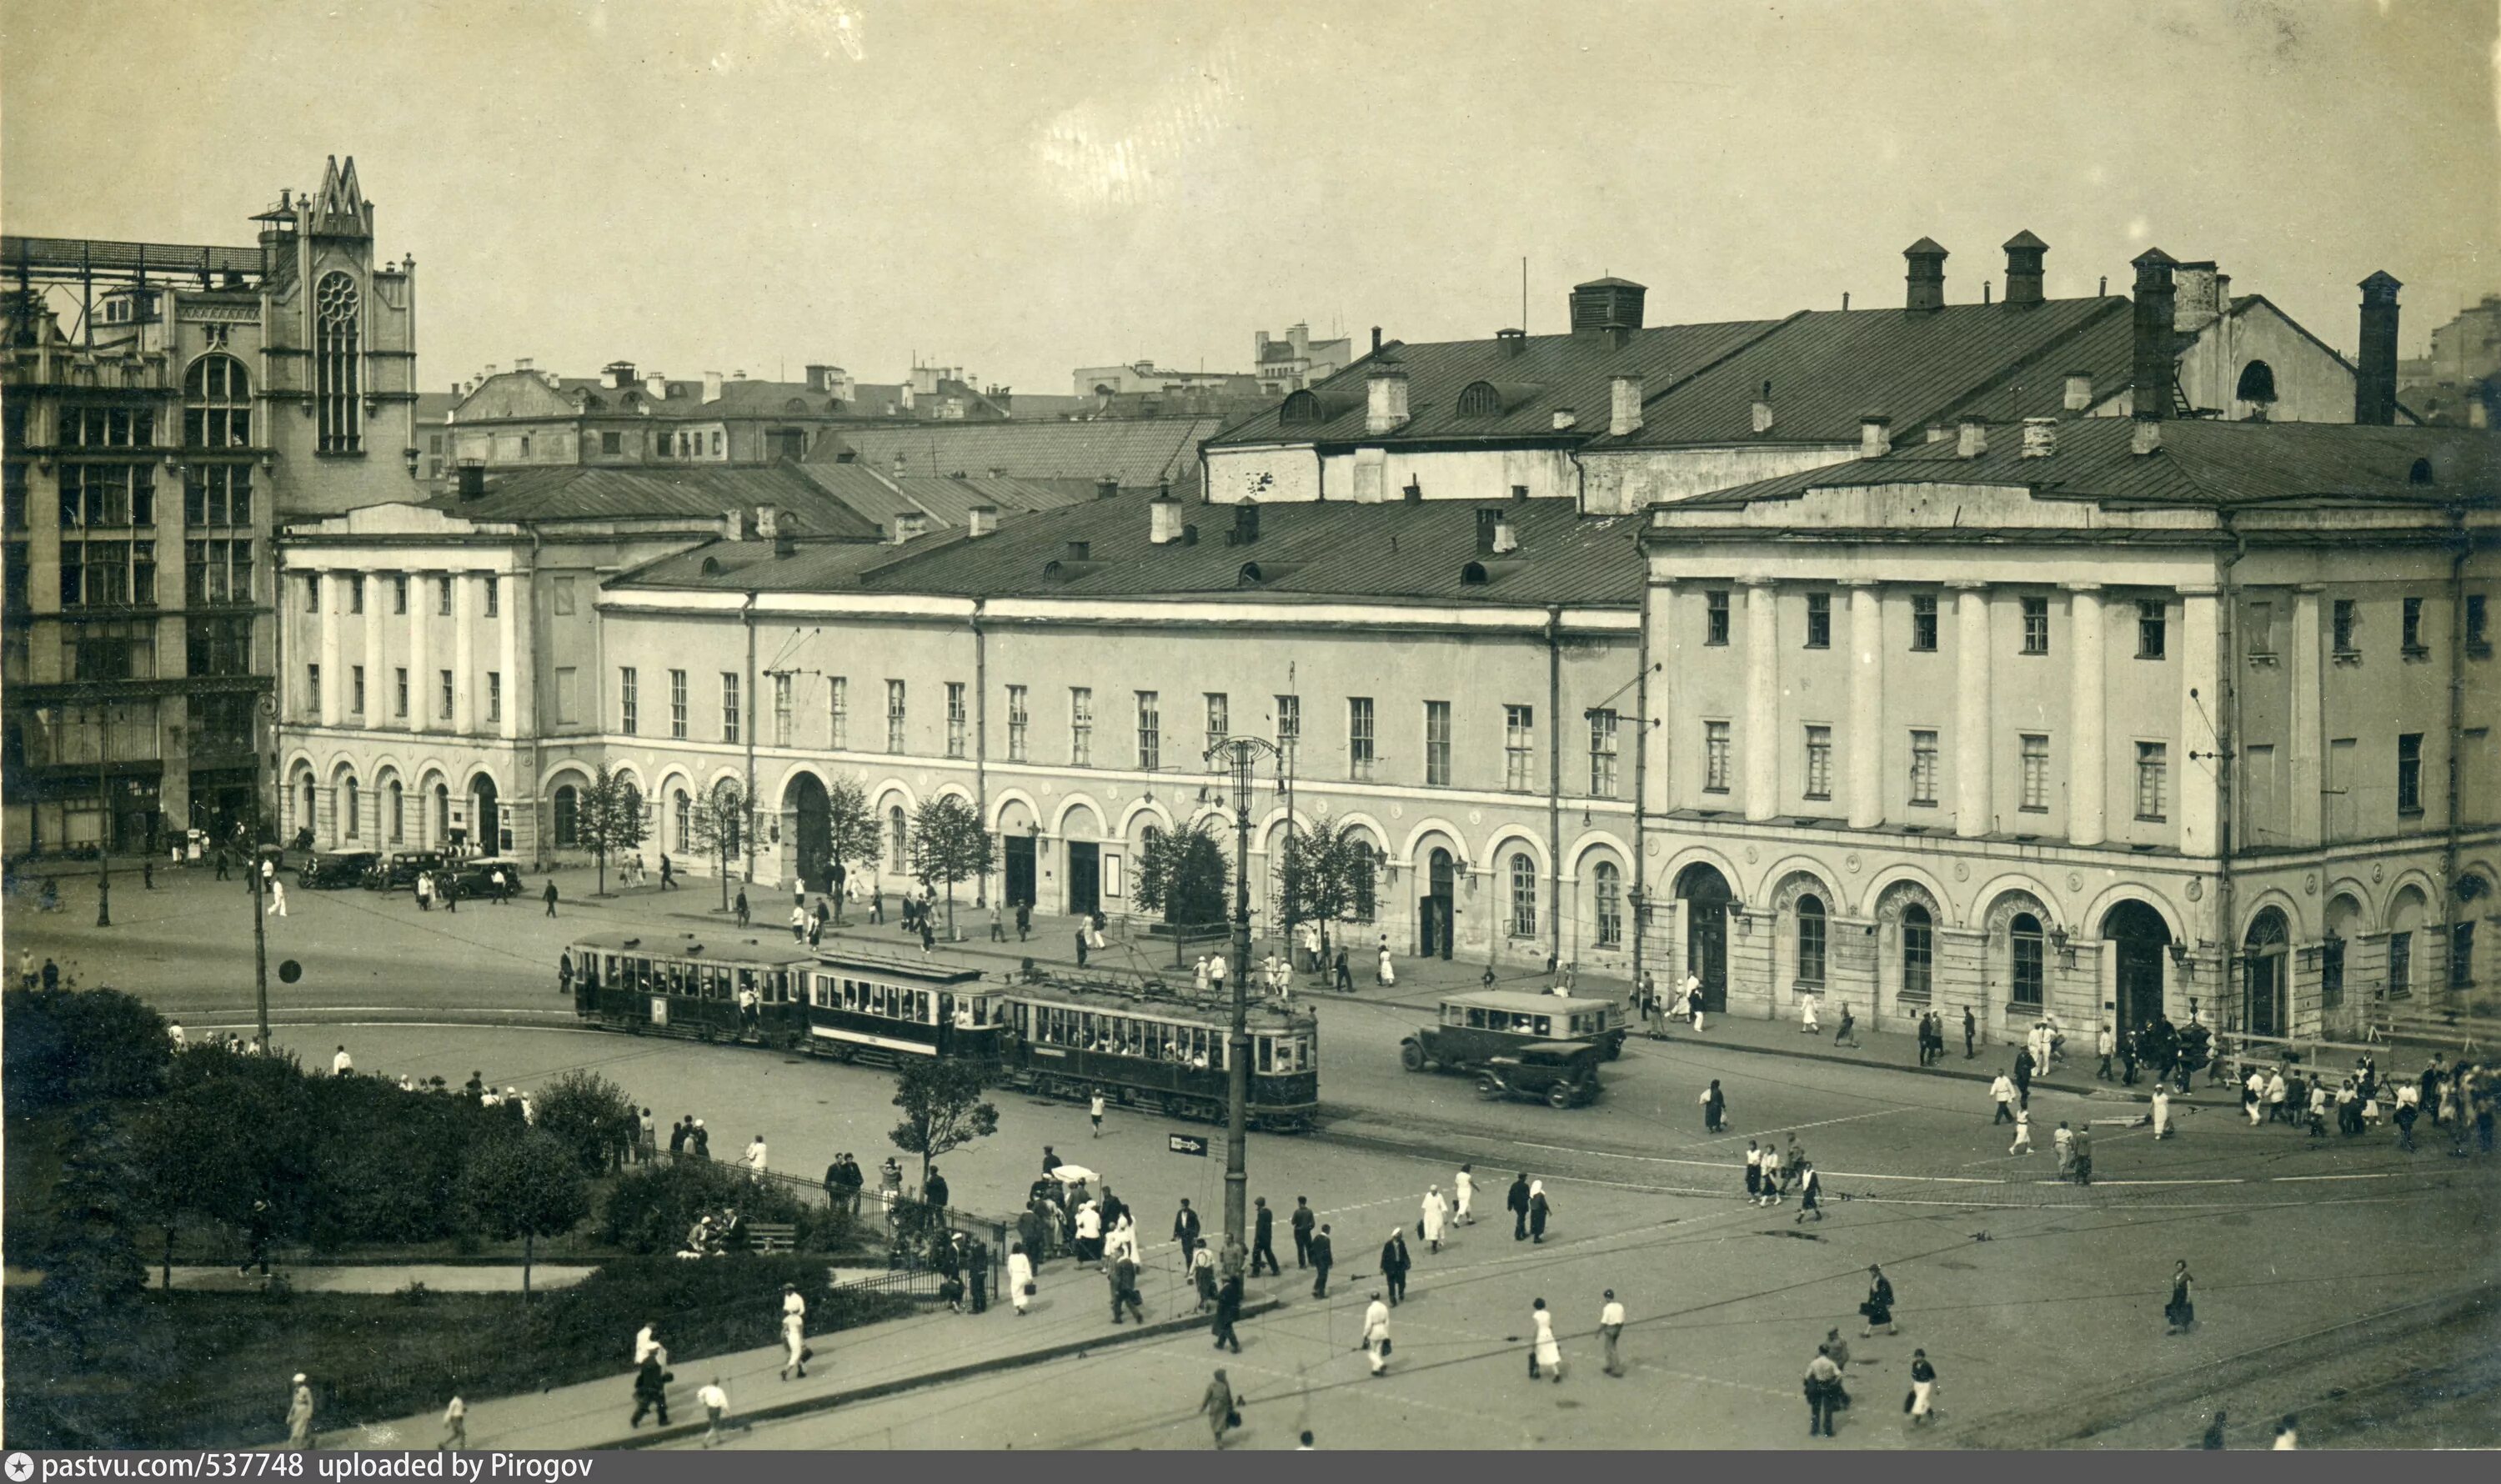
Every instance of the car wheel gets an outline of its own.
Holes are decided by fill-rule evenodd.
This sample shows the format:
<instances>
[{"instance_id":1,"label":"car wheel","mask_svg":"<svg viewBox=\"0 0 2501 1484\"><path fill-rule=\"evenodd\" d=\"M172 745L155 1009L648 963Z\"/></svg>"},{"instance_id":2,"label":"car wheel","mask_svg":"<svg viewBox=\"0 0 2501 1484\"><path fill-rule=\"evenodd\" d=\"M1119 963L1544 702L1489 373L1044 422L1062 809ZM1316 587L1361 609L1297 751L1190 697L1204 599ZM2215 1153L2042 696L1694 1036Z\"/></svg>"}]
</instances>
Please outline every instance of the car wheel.
<instances>
[{"instance_id":1,"label":"car wheel","mask_svg":"<svg viewBox=\"0 0 2501 1484\"><path fill-rule=\"evenodd\" d=\"M1549 1090L1546 1099L1550 1106L1559 1110L1572 1107L1573 1098L1571 1087L1564 1084L1557 1084Z\"/></svg>"},{"instance_id":2,"label":"car wheel","mask_svg":"<svg viewBox=\"0 0 2501 1484\"><path fill-rule=\"evenodd\" d=\"M1615 1061L1619 1059L1623 1049L1624 1037L1619 1034L1609 1037L1605 1044L1604 1057L1607 1061Z\"/></svg>"},{"instance_id":3,"label":"car wheel","mask_svg":"<svg viewBox=\"0 0 2501 1484\"><path fill-rule=\"evenodd\" d=\"M1481 1096L1490 1099L1502 1097L1503 1093L1502 1083L1490 1075L1483 1075L1478 1079L1477 1090Z\"/></svg>"},{"instance_id":4,"label":"car wheel","mask_svg":"<svg viewBox=\"0 0 2501 1484\"><path fill-rule=\"evenodd\" d=\"M1427 1060L1421 1046L1413 1039L1402 1043L1400 1055L1402 1066L1409 1072L1420 1072L1426 1067Z\"/></svg>"}]
</instances>

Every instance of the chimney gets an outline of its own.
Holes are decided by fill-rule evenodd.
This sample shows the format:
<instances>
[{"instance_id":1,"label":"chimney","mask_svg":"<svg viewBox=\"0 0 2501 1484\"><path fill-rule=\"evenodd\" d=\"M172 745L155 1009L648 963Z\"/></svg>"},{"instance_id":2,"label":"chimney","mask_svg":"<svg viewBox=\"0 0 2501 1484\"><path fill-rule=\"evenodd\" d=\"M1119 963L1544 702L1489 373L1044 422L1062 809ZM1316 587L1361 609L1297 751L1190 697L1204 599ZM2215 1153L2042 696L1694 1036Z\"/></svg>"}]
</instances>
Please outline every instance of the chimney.
<instances>
[{"instance_id":1,"label":"chimney","mask_svg":"<svg viewBox=\"0 0 2501 1484\"><path fill-rule=\"evenodd\" d=\"M2063 410L2073 413L2081 413L2088 411L2093 401L2093 377L2090 372L2070 370L2064 374Z\"/></svg>"},{"instance_id":2,"label":"chimney","mask_svg":"<svg viewBox=\"0 0 2501 1484\"><path fill-rule=\"evenodd\" d=\"M1775 413L1772 401L1772 384L1768 380L1762 384L1758 397L1751 405L1751 430L1756 435L1767 433L1773 428L1775 422Z\"/></svg>"},{"instance_id":3,"label":"chimney","mask_svg":"<svg viewBox=\"0 0 2501 1484\"><path fill-rule=\"evenodd\" d=\"M1519 545L1516 529L1508 514L1497 509L1490 533L1489 554L1497 556L1506 556L1516 552Z\"/></svg>"},{"instance_id":4,"label":"chimney","mask_svg":"<svg viewBox=\"0 0 2501 1484\"><path fill-rule=\"evenodd\" d=\"M989 505L978 505L967 508L965 533L968 538L980 538L995 533L998 523L998 512L996 507Z\"/></svg>"},{"instance_id":5,"label":"chimney","mask_svg":"<svg viewBox=\"0 0 2501 1484\"><path fill-rule=\"evenodd\" d=\"M1392 357L1375 361L1366 378L1367 403L1366 431L1369 436L1386 434L1409 421L1408 380L1405 368Z\"/></svg>"},{"instance_id":6,"label":"chimney","mask_svg":"<svg viewBox=\"0 0 2501 1484\"><path fill-rule=\"evenodd\" d=\"M1065 560L1083 562L1090 559L1090 540L1070 540L1065 543Z\"/></svg>"},{"instance_id":7,"label":"chimney","mask_svg":"<svg viewBox=\"0 0 2501 1484\"><path fill-rule=\"evenodd\" d=\"M789 558L797 556L797 543L795 535L791 530L785 527L774 537L774 554L777 558Z\"/></svg>"},{"instance_id":8,"label":"chimney","mask_svg":"<svg viewBox=\"0 0 2501 1484\"><path fill-rule=\"evenodd\" d=\"M1622 437L1639 430L1644 422L1643 413L1645 379L1640 374L1615 376L1611 381L1611 412L1609 431L1611 436Z\"/></svg>"},{"instance_id":9,"label":"chimney","mask_svg":"<svg viewBox=\"0 0 2501 1484\"><path fill-rule=\"evenodd\" d=\"M757 505L754 512L755 525L758 536L763 539L772 540L779 538L781 531L780 514L777 507L770 505Z\"/></svg>"},{"instance_id":10,"label":"chimney","mask_svg":"<svg viewBox=\"0 0 2501 1484\"><path fill-rule=\"evenodd\" d=\"M1506 357L1516 357L1524 352L1526 335L1524 330L1517 328L1505 328L1497 331L1496 338Z\"/></svg>"},{"instance_id":11,"label":"chimney","mask_svg":"<svg viewBox=\"0 0 2501 1484\"><path fill-rule=\"evenodd\" d=\"M2228 314L2233 306L2230 290L2231 275L2218 272L2216 276L2216 303L2218 316Z\"/></svg>"},{"instance_id":12,"label":"chimney","mask_svg":"<svg viewBox=\"0 0 2501 1484\"><path fill-rule=\"evenodd\" d=\"M2158 452L2161 447L2161 423L2160 419L2141 412L2135 415L2131 426L2130 455L2140 456L2149 455Z\"/></svg>"},{"instance_id":13,"label":"chimney","mask_svg":"<svg viewBox=\"0 0 2501 1484\"><path fill-rule=\"evenodd\" d=\"M891 477L897 479L906 477L907 462L906 456L902 451L898 450L893 456L890 466Z\"/></svg>"},{"instance_id":14,"label":"chimney","mask_svg":"<svg viewBox=\"0 0 2501 1484\"><path fill-rule=\"evenodd\" d=\"M1119 492L1119 483L1114 476L1106 475L1097 479L1095 486L1095 494L1098 499L1111 499L1117 497Z\"/></svg>"},{"instance_id":15,"label":"chimney","mask_svg":"<svg viewBox=\"0 0 2501 1484\"><path fill-rule=\"evenodd\" d=\"M1551 428L1557 431L1569 430L1577 424L1577 413L1575 409L1566 407L1555 409L1551 416Z\"/></svg>"},{"instance_id":16,"label":"chimney","mask_svg":"<svg viewBox=\"0 0 2501 1484\"><path fill-rule=\"evenodd\" d=\"M2136 417L2161 419L2170 412L2176 380L2174 258L2153 247L2132 261L2135 269L2131 397Z\"/></svg>"},{"instance_id":17,"label":"chimney","mask_svg":"<svg viewBox=\"0 0 2501 1484\"><path fill-rule=\"evenodd\" d=\"M2019 456L2023 458L2045 458L2054 455L2057 439L2057 419L2051 417L2028 417L2023 420Z\"/></svg>"},{"instance_id":18,"label":"chimney","mask_svg":"<svg viewBox=\"0 0 2501 1484\"><path fill-rule=\"evenodd\" d=\"M2183 337L2194 334L2213 321L2220 314L2217 299L2219 277L2214 260L2177 263L2174 274L2175 293L2174 328Z\"/></svg>"},{"instance_id":19,"label":"chimney","mask_svg":"<svg viewBox=\"0 0 2501 1484\"><path fill-rule=\"evenodd\" d=\"M1967 415L1959 420L1956 452L1957 458L1969 459L1981 456L1987 451L1986 423L1981 417Z\"/></svg>"},{"instance_id":20,"label":"chimney","mask_svg":"<svg viewBox=\"0 0 2501 1484\"><path fill-rule=\"evenodd\" d=\"M485 492L485 468L482 460L463 460L458 464L457 479L458 498L463 501L475 500L483 497Z\"/></svg>"},{"instance_id":21,"label":"chimney","mask_svg":"<svg viewBox=\"0 0 2501 1484\"><path fill-rule=\"evenodd\" d=\"M2355 384L2354 421L2356 424L2392 425L2395 420L2400 282L2384 271L2377 271L2359 285L2362 293L2359 315L2359 347Z\"/></svg>"},{"instance_id":22,"label":"chimney","mask_svg":"<svg viewBox=\"0 0 2501 1484\"><path fill-rule=\"evenodd\" d=\"M1246 497L1234 507L1234 523L1228 538L1228 544L1238 546L1253 544L1259 539L1260 513L1258 505Z\"/></svg>"},{"instance_id":23,"label":"chimney","mask_svg":"<svg viewBox=\"0 0 2501 1484\"><path fill-rule=\"evenodd\" d=\"M1504 523L1503 511L1498 507L1481 507L1476 512L1476 554L1481 556L1494 555L1496 532Z\"/></svg>"},{"instance_id":24,"label":"chimney","mask_svg":"<svg viewBox=\"0 0 2501 1484\"><path fill-rule=\"evenodd\" d=\"M1877 458L1890 453L1889 417L1884 414L1864 414L1860 422L1860 443L1859 457L1864 458Z\"/></svg>"},{"instance_id":25,"label":"chimney","mask_svg":"<svg viewBox=\"0 0 2501 1484\"><path fill-rule=\"evenodd\" d=\"M1910 311L1935 311L1945 305L1944 265L1949 252L1929 238L1923 237L1903 252L1908 262L1906 307Z\"/></svg>"},{"instance_id":26,"label":"chimney","mask_svg":"<svg viewBox=\"0 0 2501 1484\"><path fill-rule=\"evenodd\" d=\"M1371 354L1376 355L1380 353L1383 343L1383 331L1381 326L1375 324L1371 329Z\"/></svg>"},{"instance_id":27,"label":"chimney","mask_svg":"<svg viewBox=\"0 0 2501 1484\"><path fill-rule=\"evenodd\" d=\"M517 372L523 372L530 371L533 367L535 360L531 357L517 357L514 363L514 369Z\"/></svg>"},{"instance_id":28,"label":"chimney","mask_svg":"<svg viewBox=\"0 0 2501 1484\"><path fill-rule=\"evenodd\" d=\"M2044 257L2049 246L2028 230L2022 230L2003 245L2007 259L2005 303L2010 306L2040 304L2044 299Z\"/></svg>"},{"instance_id":29,"label":"chimney","mask_svg":"<svg viewBox=\"0 0 2501 1484\"><path fill-rule=\"evenodd\" d=\"M1168 486L1159 488L1157 494L1148 502L1150 520L1150 543L1159 546L1180 540L1182 522L1182 506L1172 498Z\"/></svg>"},{"instance_id":30,"label":"chimney","mask_svg":"<svg viewBox=\"0 0 2501 1484\"><path fill-rule=\"evenodd\" d=\"M647 395L655 400L665 400L668 394L668 386L664 376L657 372L647 374L644 380L644 389Z\"/></svg>"},{"instance_id":31,"label":"chimney","mask_svg":"<svg viewBox=\"0 0 2501 1484\"><path fill-rule=\"evenodd\" d=\"M1644 327L1647 287L1611 276L1573 287L1569 299L1569 321L1573 334L1605 334L1614 340L1620 329L1622 339L1629 340L1629 332Z\"/></svg>"},{"instance_id":32,"label":"chimney","mask_svg":"<svg viewBox=\"0 0 2501 1484\"><path fill-rule=\"evenodd\" d=\"M720 526L724 539L732 541L743 540L749 533L746 526L748 513L739 507L730 507L723 511Z\"/></svg>"},{"instance_id":33,"label":"chimney","mask_svg":"<svg viewBox=\"0 0 2501 1484\"><path fill-rule=\"evenodd\" d=\"M917 509L895 511L890 523L891 544L902 545L928 533L930 518L926 513Z\"/></svg>"},{"instance_id":34,"label":"chimney","mask_svg":"<svg viewBox=\"0 0 2501 1484\"><path fill-rule=\"evenodd\" d=\"M719 400L722 393L722 377L719 372L707 370L703 374L703 398L706 404Z\"/></svg>"}]
</instances>

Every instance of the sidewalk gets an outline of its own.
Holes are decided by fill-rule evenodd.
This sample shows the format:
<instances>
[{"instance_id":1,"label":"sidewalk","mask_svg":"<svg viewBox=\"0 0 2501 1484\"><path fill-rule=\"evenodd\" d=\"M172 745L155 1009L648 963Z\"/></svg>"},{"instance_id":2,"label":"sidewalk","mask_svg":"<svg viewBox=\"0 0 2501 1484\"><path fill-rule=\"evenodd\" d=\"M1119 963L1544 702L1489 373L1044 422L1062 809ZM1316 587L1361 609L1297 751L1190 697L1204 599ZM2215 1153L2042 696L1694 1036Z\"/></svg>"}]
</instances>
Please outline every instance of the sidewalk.
<instances>
[{"instance_id":1,"label":"sidewalk","mask_svg":"<svg viewBox=\"0 0 2501 1484\"><path fill-rule=\"evenodd\" d=\"M272 1271L283 1275L295 1293L388 1294L406 1290L413 1282L438 1293L519 1293L522 1270L517 1263L461 1265L450 1264L305 1265L274 1263ZM221 1266L175 1265L172 1270L174 1289L233 1292L259 1292L264 1282L257 1272L244 1273ZM594 1265L570 1264L537 1264L528 1270L532 1291L566 1287L581 1282L597 1269ZM150 1280L161 1277L161 1268L150 1268Z\"/></svg>"}]
</instances>

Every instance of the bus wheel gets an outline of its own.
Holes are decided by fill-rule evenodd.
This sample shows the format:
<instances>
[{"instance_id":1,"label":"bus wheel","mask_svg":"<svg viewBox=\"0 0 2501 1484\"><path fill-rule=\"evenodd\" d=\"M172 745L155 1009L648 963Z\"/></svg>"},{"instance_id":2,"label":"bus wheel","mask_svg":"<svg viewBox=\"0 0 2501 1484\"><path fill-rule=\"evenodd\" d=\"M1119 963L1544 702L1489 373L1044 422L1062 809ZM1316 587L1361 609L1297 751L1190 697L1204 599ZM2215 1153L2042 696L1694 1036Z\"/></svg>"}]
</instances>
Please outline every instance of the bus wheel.
<instances>
[{"instance_id":1,"label":"bus wheel","mask_svg":"<svg viewBox=\"0 0 2501 1484\"><path fill-rule=\"evenodd\" d=\"M1422 1071L1426 1065L1426 1058L1419 1043L1412 1039L1402 1042L1400 1052L1401 1064L1406 1071L1413 1073Z\"/></svg>"}]
</instances>

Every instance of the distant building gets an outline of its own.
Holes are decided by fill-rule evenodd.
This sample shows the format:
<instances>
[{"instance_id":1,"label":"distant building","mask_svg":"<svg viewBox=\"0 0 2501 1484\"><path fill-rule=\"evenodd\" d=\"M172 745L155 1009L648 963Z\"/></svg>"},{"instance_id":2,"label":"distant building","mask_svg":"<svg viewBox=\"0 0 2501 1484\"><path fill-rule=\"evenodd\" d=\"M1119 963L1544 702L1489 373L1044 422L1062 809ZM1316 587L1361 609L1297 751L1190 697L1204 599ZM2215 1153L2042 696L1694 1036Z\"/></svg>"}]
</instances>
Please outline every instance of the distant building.
<instances>
[{"instance_id":1,"label":"distant building","mask_svg":"<svg viewBox=\"0 0 2501 1484\"><path fill-rule=\"evenodd\" d=\"M1259 390L1270 396L1280 396L1313 386L1343 369L1354 359L1353 341L1348 338L1314 340L1306 323L1292 324L1282 338L1273 338L1265 331L1254 332L1254 362Z\"/></svg>"},{"instance_id":2,"label":"distant building","mask_svg":"<svg viewBox=\"0 0 2501 1484\"><path fill-rule=\"evenodd\" d=\"M1247 373L1184 371L1156 367L1151 360L1142 360L1125 365L1080 367L1073 373L1074 394L1084 400L1129 393L1177 393L1188 391L1213 392L1229 395L1256 395L1263 389L1257 377Z\"/></svg>"},{"instance_id":3,"label":"distant building","mask_svg":"<svg viewBox=\"0 0 2501 1484\"><path fill-rule=\"evenodd\" d=\"M809 454L808 468L858 462L894 481L914 477L980 477L1025 481L1077 481L1084 489L1107 478L1120 490L1152 490L1168 485L1177 496L1196 497L1200 474L1199 448L1223 425L1218 417L1195 416L1064 422L1023 421L979 423L860 423L846 425Z\"/></svg>"},{"instance_id":4,"label":"distant building","mask_svg":"<svg viewBox=\"0 0 2501 1484\"><path fill-rule=\"evenodd\" d=\"M2428 356L2404 362L2399 367L2400 392L2408 406L2435 424L2491 427L2496 405L2501 405L2501 295L2489 295L2432 331Z\"/></svg>"},{"instance_id":5,"label":"distant building","mask_svg":"<svg viewBox=\"0 0 2501 1484\"><path fill-rule=\"evenodd\" d=\"M494 471L550 466L627 466L760 463L803 456L822 432L849 413L842 390L856 390L839 367L811 365L805 382L767 382L711 372L696 380L673 380L621 360L606 365L598 378L565 378L521 362L502 373L493 367L454 388L458 399L440 425L428 427L424 458L429 477L442 482L457 464L474 463Z\"/></svg>"}]
</instances>

